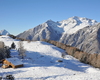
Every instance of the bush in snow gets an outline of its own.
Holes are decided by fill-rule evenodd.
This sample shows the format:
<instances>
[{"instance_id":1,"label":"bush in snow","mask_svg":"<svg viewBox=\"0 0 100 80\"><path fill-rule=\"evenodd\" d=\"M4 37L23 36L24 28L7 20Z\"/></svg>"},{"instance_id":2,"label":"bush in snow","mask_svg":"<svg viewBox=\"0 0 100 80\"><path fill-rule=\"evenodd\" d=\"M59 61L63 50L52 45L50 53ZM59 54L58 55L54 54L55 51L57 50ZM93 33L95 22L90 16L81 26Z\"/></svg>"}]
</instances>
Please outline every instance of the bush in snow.
<instances>
[{"instance_id":1,"label":"bush in snow","mask_svg":"<svg viewBox=\"0 0 100 80\"><path fill-rule=\"evenodd\" d=\"M9 35L11 38L16 39L16 36L12 35Z\"/></svg>"},{"instance_id":2,"label":"bush in snow","mask_svg":"<svg viewBox=\"0 0 100 80\"><path fill-rule=\"evenodd\" d=\"M63 60L57 60L57 62L63 62Z\"/></svg>"},{"instance_id":3,"label":"bush in snow","mask_svg":"<svg viewBox=\"0 0 100 80\"><path fill-rule=\"evenodd\" d=\"M67 46L65 44L61 43L61 48L65 50Z\"/></svg>"},{"instance_id":4,"label":"bush in snow","mask_svg":"<svg viewBox=\"0 0 100 80\"><path fill-rule=\"evenodd\" d=\"M100 68L100 54L97 54L96 59L97 59L95 63L96 63L96 67L99 68Z\"/></svg>"},{"instance_id":5,"label":"bush in snow","mask_svg":"<svg viewBox=\"0 0 100 80\"><path fill-rule=\"evenodd\" d=\"M11 48L14 49L15 49L16 46L14 42L11 44Z\"/></svg>"},{"instance_id":6,"label":"bush in snow","mask_svg":"<svg viewBox=\"0 0 100 80\"><path fill-rule=\"evenodd\" d=\"M4 48L4 52L6 56L4 57L8 58L11 57L10 54L11 53L10 50L9 46L5 46Z\"/></svg>"},{"instance_id":7,"label":"bush in snow","mask_svg":"<svg viewBox=\"0 0 100 80\"><path fill-rule=\"evenodd\" d=\"M58 42L56 44L57 47L61 48L61 44L62 43Z\"/></svg>"},{"instance_id":8,"label":"bush in snow","mask_svg":"<svg viewBox=\"0 0 100 80\"><path fill-rule=\"evenodd\" d=\"M97 58L98 54L90 54L89 59L90 62L88 63L95 67L98 67L95 65L99 64L95 61L97 61ZM100 69L100 64L99 67ZM99 61L99 63L100 63L100 62Z\"/></svg>"},{"instance_id":9,"label":"bush in snow","mask_svg":"<svg viewBox=\"0 0 100 80\"><path fill-rule=\"evenodd\" d=\"M0 76L0 80L2 80L2 76Z\"/></svg>"},{"instance_id":10,"label":"bush in snow","mask_svg":"<svg viewBox=\"0 0 100 80\"><path fill-rule=\"evenodd\" d=\"M14 80L14 76L10 74L6 75L2 77L1 78L0 80Z\"/></svg>"},{"instance_id":11,"label":"bush in snow","mask_svg":"<svg viewBox=\"0 0 100 80\"><path fill-rule=\"evenodd\" d=\"M29 43L32 41L28 40L26 41Z\"/></svg>"},{"instance_id":12,"label":"bush in snow","mask_svg":"<svg viewBox=\"0 0 100 80\"><path fill-rule=\"evenodd\" d=\"M62 58L66 58L65 57L67 53L65 52L64 51L61 55Z\"/></svg>"},{"instance_id":13,"label":"bush in snow","mask_svg":"<svg viewBox=\"0 0 100 80\"><path fill-rule=\"evenodd\" d=\"M48 42L54 45L56 45L56 41L51 40Z\"/></svg>"},{"instance_id":14,"label":"bush in snow","mask_svg":"<svg viewBox=\"0 0 100 80\"><path fill-rule=\"evenodd\" d=\"M23 42L21 41L20 40L18 44L19 50L18 48L19 55L22 59L26 56L25 53L26 51L23 46Z\"/></svg>"}]
</instances>

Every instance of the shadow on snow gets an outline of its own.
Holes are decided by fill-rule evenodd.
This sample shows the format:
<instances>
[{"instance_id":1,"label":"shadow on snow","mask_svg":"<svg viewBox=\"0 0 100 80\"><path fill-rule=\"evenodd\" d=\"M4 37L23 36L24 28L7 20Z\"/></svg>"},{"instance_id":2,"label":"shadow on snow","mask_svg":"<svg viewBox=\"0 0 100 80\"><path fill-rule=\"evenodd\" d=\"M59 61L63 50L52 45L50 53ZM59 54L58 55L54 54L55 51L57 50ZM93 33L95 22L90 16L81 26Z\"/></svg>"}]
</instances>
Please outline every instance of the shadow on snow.
<instances>
[{"instance_id":1,"label":"shadow on snow","mask_svg":"<svg viewBox=\"0 0 100 80\"><path fill-rule=\"evenodd\" d=\"M66 60L68 59L64 59L61 57L62 58L57 57L59 58L47 55L40 54L39 52L33 52L27 51L28 57L27 57L23 60L25 67L22 68L33 67L47 67L51 66L60 67L66 68L76 71L85 72L85 70L89 67L87 65L80 62L78 60L70 59ZM62 60L64 62L58 62L58 60Z\"/></svg>"}]
</instances>

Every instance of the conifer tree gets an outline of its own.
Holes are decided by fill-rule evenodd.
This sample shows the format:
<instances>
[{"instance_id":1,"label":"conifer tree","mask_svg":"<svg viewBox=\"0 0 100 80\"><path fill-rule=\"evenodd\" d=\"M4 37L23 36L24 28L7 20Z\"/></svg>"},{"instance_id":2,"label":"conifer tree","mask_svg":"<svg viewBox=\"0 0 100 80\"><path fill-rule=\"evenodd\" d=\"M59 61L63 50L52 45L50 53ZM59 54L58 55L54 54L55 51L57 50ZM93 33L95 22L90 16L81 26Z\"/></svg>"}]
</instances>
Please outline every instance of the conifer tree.
<instances>
[{"instance_id":1,"label":"conifer tree","mask_svg":"<svg viewBox=\"0 0 100 80\"><path fill-rule=\"evenodd\" d=\"M11 44L11 48L15 49L16 46L14 42Z\"/></svg>"}]
</instances>

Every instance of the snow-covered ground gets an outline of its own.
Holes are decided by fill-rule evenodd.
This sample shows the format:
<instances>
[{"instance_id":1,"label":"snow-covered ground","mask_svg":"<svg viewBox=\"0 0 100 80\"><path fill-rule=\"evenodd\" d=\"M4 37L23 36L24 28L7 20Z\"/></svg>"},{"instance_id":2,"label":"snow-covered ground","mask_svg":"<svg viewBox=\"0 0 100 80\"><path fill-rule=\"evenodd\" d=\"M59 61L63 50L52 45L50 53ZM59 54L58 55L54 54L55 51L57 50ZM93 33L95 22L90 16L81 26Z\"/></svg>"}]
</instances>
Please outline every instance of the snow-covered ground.
<instances>
[{"instance_id":1,"label":"snow-covered ground","mask_svg":"<svg viewBox=\"0 0 100 80\"><path fill-rule=\"evenodd\" d=\"M23 61L24 67L18 68L15 69L11 68L4 69L0 67L0 76L4 76L8 74L12 74L15 78L15 80L100 80L100 70L96 68L94 68L86 64L84 64L80 62L76 59L69 55L65 55L67 56L63 59L61 56L61 54L65 51L55 46L45 42L38 41L30 42L24 41L23 43L24 47L27 51L26 52L26 57L23 59L21 59L22 63ZM9 37L3 36L4 37L0 38L0 41L4 41L5 45L10 46L11 46L12 41L13 42L15 43L17 48L18 48L18 42L20 41L14 40L13 39ZM12 57L18 57L18 51L14 49L12 49L11 52ZM58 60L62 60L64 62L57 62Z\"/></svg>"}]
</instances>

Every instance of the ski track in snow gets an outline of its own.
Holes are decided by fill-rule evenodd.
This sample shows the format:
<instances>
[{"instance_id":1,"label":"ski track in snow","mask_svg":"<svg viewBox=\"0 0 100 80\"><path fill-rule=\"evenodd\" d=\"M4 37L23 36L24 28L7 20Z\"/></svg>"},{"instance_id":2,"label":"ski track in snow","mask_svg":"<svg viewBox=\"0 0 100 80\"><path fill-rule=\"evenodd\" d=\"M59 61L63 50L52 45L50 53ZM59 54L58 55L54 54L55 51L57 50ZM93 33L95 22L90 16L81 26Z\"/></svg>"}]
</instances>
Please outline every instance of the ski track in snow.
<instances>
[{"instance_id":1,"label":"ski track in snow","mask_svg":"<svg viewBox=\"0 0 100 80\"><path fill-rule=\"evenodd\" d=\"M26 41L24 41L23 45L25 46L23 47L27 50L26 53L26 57L23 59L21 59L22 63L23 61L24 67L18 68L15 69L11 68L4 69L0 67L0 76L4 76L8 74L12 74L15 78L15 80L100 80L100 70L96 68L94 68L86 64L84 64L80 62L76 59L69 55L65 55L67 56L63 59L61 56L61 53L65 51L61 49L56 47L56 46L50 44L45 42L38 41L30 42L30 43ZM0 38L0 41L4 41L4 43L8 46L10 46L13 41L16 45L16 46L18 50L18 45L17 45L19 41L11 39L11 38L5 36L2 38ZM12 57L18 57L18 51L14 49L12 49L11 52ZM64 62L57 62L57 60L61 60Z\"/></svg>"}]
</instances>

